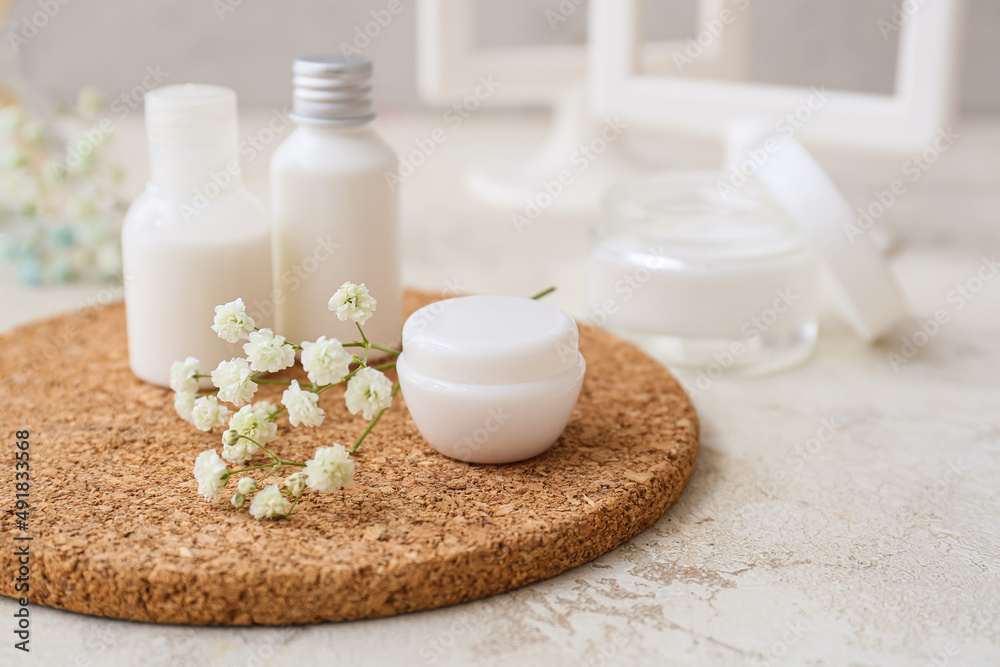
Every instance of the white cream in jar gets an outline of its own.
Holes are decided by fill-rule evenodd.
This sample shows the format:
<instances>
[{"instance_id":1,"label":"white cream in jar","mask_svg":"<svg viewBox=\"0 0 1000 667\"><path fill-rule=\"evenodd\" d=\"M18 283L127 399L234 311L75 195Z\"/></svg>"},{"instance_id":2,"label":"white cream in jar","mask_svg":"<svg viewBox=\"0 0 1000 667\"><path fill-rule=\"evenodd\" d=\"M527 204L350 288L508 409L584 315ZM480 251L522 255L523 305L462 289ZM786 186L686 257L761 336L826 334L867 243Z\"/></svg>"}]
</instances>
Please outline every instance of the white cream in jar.
<instances>
[{"instance_id":1,"label":"white cream in jar","mask_svg":"<svg viewBox=\"0 0 1000 667\"><path fill-rule=\"evenodd\" d=\"M810 355L816 338L816 287L819 259L792 219L754 182L737 189L723 187L727 177L711 170L659 173L618 186L607 196L605 216L595 227L591 255L590 280L590 319L634 340L664 362L679 366L704 367L715 363L742 372L765 372L793 365Z\"/></svg>"}]
</instances>

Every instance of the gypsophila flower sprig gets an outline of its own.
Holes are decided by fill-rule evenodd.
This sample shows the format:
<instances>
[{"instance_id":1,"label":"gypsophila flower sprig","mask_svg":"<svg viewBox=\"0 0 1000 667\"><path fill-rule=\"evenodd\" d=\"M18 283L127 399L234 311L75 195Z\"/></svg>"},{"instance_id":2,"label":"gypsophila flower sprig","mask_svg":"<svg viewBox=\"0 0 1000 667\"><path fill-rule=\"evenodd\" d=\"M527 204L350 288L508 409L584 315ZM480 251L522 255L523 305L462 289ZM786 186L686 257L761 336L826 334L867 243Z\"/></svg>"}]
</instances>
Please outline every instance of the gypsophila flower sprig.
<instances>
[{"instance_id":1,"label":"gypsophila flower sprig","mask_svg":"<svg viewBox=\"0 0 1000 667\"><path fill-rule=\"evenodd\" d=\"M342 321L355 323L361 340L344 343L326 336L296 345L268 328L258 328L241 298L216 307L212 329L229 344L243 341L244 356L224 361L208 374L202 373L199 360L193 357L173 363L170 373L175 409L180 417L206 433L222 425L221 456L214 448L198 454L193 470L200 495L215 503L231 477L238 476L237 487L229 502L235 508L246 508L255 519L280 519L289 516L307 490L328 494L352 485L355 466L354 455L393 401L400 387L382 372L395 367L395 361L371 367L368 362L373 350L396 356L399 351L370 342L362 329L378 305L364 284L344 283L332 297L327 307ZM285 460L275 452L279 419L286 416L289 427L316 427L323 423L326 414L319 404L321 395L333 386L346 383L345 402L350 414L360 414L369 422L350 449L336 442L316 447L314 457L304 462ZM294 366L296 351L300 351L308 382L261 377ZM261 384L287 385L279 406L263 401L251 402ZM278 484L261 485L247 474L256 471L264 473L263 479L276 477L287 467L298 469ZM199 381L210 379L216 391L199 391ZM268 458L264 463L251 465L259 452ZM231 470L227 464L247 466ZM233 411L221 403L232 403ZM348 351L359 347L358 355Z\"/></svg>"}]
</instances>

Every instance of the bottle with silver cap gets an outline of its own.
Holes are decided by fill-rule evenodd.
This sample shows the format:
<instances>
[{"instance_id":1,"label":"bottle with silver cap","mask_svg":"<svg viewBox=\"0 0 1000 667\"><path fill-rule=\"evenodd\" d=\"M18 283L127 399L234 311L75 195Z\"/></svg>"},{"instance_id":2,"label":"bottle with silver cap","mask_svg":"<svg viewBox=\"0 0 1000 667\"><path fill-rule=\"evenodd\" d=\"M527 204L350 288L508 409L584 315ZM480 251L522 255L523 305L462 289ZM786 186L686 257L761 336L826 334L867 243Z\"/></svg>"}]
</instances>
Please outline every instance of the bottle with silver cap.
<instances>
[{"instance_id":1,"label":"bottle with silver cap","mask_svg":"<svg viewBox=\"0 0 1000 667\"><path fill-rule=\"evenodd\" d=\"M150 164L150 182L129 208L123 224L122 242L129 362L138 378L160 385L168 386L171 363L193 356L200 360L201 373L207 373L223 361L243 354L240 346L220 339L211 328L215 306L241 297L258 327L271 327L271 232L269 215L262 203L243 186L239 163L236 94L230 89L213 85L187 84L157 88L144 96Z\"/></svg>"},{"instance_id":2,"label":"bottle with silver cap","mask_svg":"<svg viewBox=\"0 0 1000 667\"><path fill-rule=\"evenodd\" d=\"M344 282L364 283L377 301L377 315L366 326L366 336L381 344L398 343L402 324L402 297L397 196L384 175L396 171L397 155L372 127L371 61L363 56L322 55L296 59L294 66L294 106L291 118L299 125L276 150L271 160L274 262L277 329L291 341L312 341L323 335L351 341L358 335L352 322L341 322L327 307L329 299Z\"/></svg>"}]
</instances>

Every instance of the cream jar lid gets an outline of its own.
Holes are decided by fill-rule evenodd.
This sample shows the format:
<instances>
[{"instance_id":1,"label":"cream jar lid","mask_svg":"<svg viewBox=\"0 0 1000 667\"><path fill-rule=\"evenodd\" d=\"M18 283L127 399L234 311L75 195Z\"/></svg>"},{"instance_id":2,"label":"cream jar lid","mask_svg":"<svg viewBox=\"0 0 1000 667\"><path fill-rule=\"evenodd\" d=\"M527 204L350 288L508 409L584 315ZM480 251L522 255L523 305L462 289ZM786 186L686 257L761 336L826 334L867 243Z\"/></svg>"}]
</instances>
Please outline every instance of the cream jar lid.
<instances>
[{"instance_id":1,"label":"cream jar lid","mask_svg":"<svg viewBox=\"0 0 1000 667\"><path fill-rule=\"evenodd\" d=\"M407 319L402 332L403 350L407 363L414 371L438 380L463 384L498 385L537 381L563 373L579 363L579 332L575 321L561 309L546 303L528 298L505 296L468 296L442 300L419 309Z\"/></svg>"},{"instance_id":2,"label":"cream jar lid","mask_svg":"<svg viewBox=\"0 0 1000 667\"><path fill-rule=\"evenodd\" d=\"M787 134L770 134L755 120L732 127L730 139L730 163L746 155L756 156L756 179L797 224L807 239L819 252L835 281L836 300L843 317L863 339L875 340L908 315L908 309L901 290L886 261L870 234L856 232L856 218L850 205L825 170L799 142Z\"/></svg>"}]
</instances>

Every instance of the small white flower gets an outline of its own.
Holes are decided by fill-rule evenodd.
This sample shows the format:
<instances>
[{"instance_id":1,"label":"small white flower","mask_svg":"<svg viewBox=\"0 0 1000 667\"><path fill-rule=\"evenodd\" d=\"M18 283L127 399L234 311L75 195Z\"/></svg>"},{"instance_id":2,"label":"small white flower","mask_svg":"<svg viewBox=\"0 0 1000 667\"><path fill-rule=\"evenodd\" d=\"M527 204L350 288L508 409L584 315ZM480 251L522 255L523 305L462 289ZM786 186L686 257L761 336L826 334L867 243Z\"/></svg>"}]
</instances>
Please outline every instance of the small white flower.
<instances>
[{"instance_id":1,"label":"small white flower","mask_svg":"<svg viewBox=\"0 0 1000 667\"><path fill-rule=\"evenodd\" d=\"M361 369L356 375L349 380L345 394L346 404L352 415L361 412L366 420L370 420L377 414L391 405L393 385L389 379L381 372L375 369L367 367Z\"/></svg>"},{"instance_id":2,"label":"small white flower","mask_svg":"<svg viewBox=\"0 0 1000 667\"><path fill-rule=\"evenodd\" d=\"M254 479L250 477L244 477L239 479L237 486L237 489L240 494L247 495L254 493L257 489L257 485Z\"/></svg>"},{"instance_id":3,"label":"small white flower","mask_svg":"<svg viewBox=\"0 0 1000 667\"><path fill-rule=\"evenodd\" d=\"M285 488L290 491L293 497L298 497L303 493L306 487L306 474L302 472L297 472L288 476L285 480Z\"/></svg>"},{"instance_id":4,"label":"small white flower","mask_svg":"<svg viewBox=\"0 0 1000 667\"><path fill-rule=\"evenodd\" d=\"M312 392L302 390L296 380L292 380L288 389L282 393L282 403L287 408L290 422L292 426L302 425L307 426L319 426L325 418L325 412L317 406L319 396Z\"/></svg>"},{"instance_id":5,"label":"small white flower","mask_svg":"<svg viewBox=\"0 0 1000 667\"><path fill-rule=\"evenodd\" d=\"M236 464L243 464L251 460L258 447L246 440L241 439L236 443L231 445L225 444L222 451L222 458L231 463Z\"/></svg>"},{"instance_id":6,"label":"small white flower","mask_svg":"<svg viewBox=\"0 0 1000 667\"><path fill-rule=\"evenodd\" d=\"M181 393L195 393L198 389L198 381L194 376L199 373L199 360L190 356L183 361L176 361L171 365L169 386L173 391Z\"/></svg>"},{"instance_id":7,"label":"small white flower","mask_svg":"<svg viewBox=\"0 0 1000 667\"><path fill-rule=\"evenodd\" d=\"M238 406L249 402L257 390L257 384L252 381L253 372L245 358L236 358L229 361L221 361L217 368L210 373L213 384L219 389L219 399Z\"/></svg>"},{"instance_id":8,"label":"small white flower","mask_svg":"<svg viewBox=\"0 0 1000 667\"><path fill-rule=\"evenodd\" d=\"M102 244L96 249L95 264L101 276L106 279L110 279L122 273L122 265L121 252L116 240Z\"/></svg>"},{"instance_id":9,"label":"small white flower","mask_svg":"<svg viewBox=\"0 0 1000 667\"><path fill-rule=\"evenodd\" d=\"M301 361L310 381L314 384L320 386L339 382L348 374L352 356L344 348L341 342L335 338L328 339L322 335L315 343L306 341L301 344L302 350Z\"/></svg>"},{"instance_id":10,"label":"small white flower","mask_svg":"<svg viewBox=\"0 0 1000 667\"><path fill-rule=\"evenodd\" d=\"M28 160L27 154L21 149L16 147L11 147L4 150L0 155L0 167L11 170L18 169L26 165Z\"/></svg>"},{"instance_id":11,"label":"small white flower","mask_svg":"<svg viewBox=\"0 0 1000 667\"><path fill-rule=\"evenodd\" d=\"M332 447L323 447L317 448L314 457L306 462L306 483L309 487L321 492L332 492L342 487L348 487L353 484L354 462L345 448L337 442Z\"/></svg>"},{"instance_id":12,"label":"small white flower","mask_svg":"<svg viewBox=\"0 0 1000 667\"><path fill-rule=\"evenodd\" d=\"M285 338L281 335L276 336L271 329L266 328L249 333L249 342L243 345L243 349L249 360L250 365L253 370L263 372L276 372L292 366L295 361L295 349L290 345L285 345Z\"/></svg>"},{"instance_id":13,"label":"small white flower","mask_svg":"<svg viewBox=\"0 0 1000 667\"><path fill-rule=\"evenodd\" d=\"M215 396L203 396L196 399L192 411L192 423L199 429L203 431L210 431L217 425L224 425L228 410L225 406L220 406Z\"/></svg>"},{"instance_id":14,"label":"small white flower","mask_svg":"<svg viewBox=\"0 0 1000 667\"><path fill-rule=\"evenodd\" d=\"M258 450L258 444L266 445L276 437L277 425L269 420L267 412L260 408L256 408L248 405L243 407L234 414L230 420L229 429L223 433L223 458L235 464L248 462ZM231 432L245 437L234 441Z\"/></svg>"},{"instance_id":15,"label":"small white flower","mask_svg":"<svg viewBox=\"0 0 1000 667\"><path fill-rule=\"evenodd\" d=\"M21 135L25 142L30 145L41 145L44 135L43 127L41 123L35 120L31 120L24 124L21 131Z\"/></svg>"},{"instance_id":16,"label":"small white flower","mask_svg":"<svg viewBox=\"0 0 1000 667\"><path fill-rule=\"evenodd\" d=\"M260 407L247 405L243 407L234 414L230 421L230 429L235 431L241 435L250 438L260 445L266 445L276 438L277 425L269 420L269 416L266 410Z\"/></svg>"},{"instance_id":17,"label":"small white flower","mask_svg":"<svg viewBox=\"0 0 1000 667\"><path fill-rule=\"evenodd\" d=\"M212 328L223 340L232 343L247 339L250 332L254 330L255 322L247 313L242 297L223 305L215 306L215 316Z\"/></svg>"},{"instance_id":18,"label":"small white flower","mask_svg":"<svg viewBox=\"0 0 1000 667\"><path fill-rule=\"evenodd\" d=\"M376 309L377 301L371 297L364 283L359 285L348 281L343 284L329 300L328 305L329 310L335 312L339 320L344 321L350 320L362 326L371 316Z\"/></svg>"},{"instance_id":19,"label":"small white flower","mask_svg":"<svg viewBox=\"0 0 1000 667\"><path fill-rule=\"evenodd\" d=\"M194 392L177 392L174 397L174 406L177 413L182 419L188 422L192 422L192 413L195 406L196 396Z\"/></svg>"},{"instance_id":20,"label":"small white flower","mask_svg":"<svg viewBox=\"0 0 1000 667\"><path fill-rule=\"evenodd\" d=\"M241 493L236 493L231 497L231 501L232 506L236 508L240 508L244 506L246 501L245 495Z\"/></svg>"},{"instance_id":21,"label":"small white flower","mask_svg":"<svg viewBox=\"0 0 1000 667\"><path fill-rule=\"evenodd\" d=\"M271 402L267 401L261 401L253 403L253 410L264 410L270 417L278 410L278 406Z\"/></svg>"},{"instance_id":22,"label":"small white flower","mask_svg":"<svg viewBox=\"0 0 1000 667\"><path fill-rule=\"evenodd\" d=\"M26 114L22 107L15 105L6 105L0 108L0 132L10 135L17 131L26 120Z\"/></svg>"},{"instance_id":23,"label":"small white flower","mask_svg":"<svg viewBox=\"0 0 1000 667\"><path fill-rule=\"evenodd\" d=\"M290 509L290 504L281 493L277 485L272 484L255 494L250 504L249 513L255 518L260 519L269 518L267 519L280 518L286 515Z\"/></svg>"},{"instance_id":24,"label":"small white flower","mask_svg":"<svg viewBox=\"0 0 1000 667\"><path fill-rule=\"evenodd\" d=\"M194 466L194 476L198 483L198 492L208 500L219 502L219 493L225 485L229 475L226 465L219 456L215 450L206 450L197 456Z\"/></svg>"},{"instance_id":25,"label":"small white flower","mask_svg":"<svg viewBox=\"0 0 1000 667\"><path fill-rule=\"evenodd\" d=\"M98 89L92 86L89 86L82 89L78 94L76 107L79 114L87 118L94 118L100 111L103 105L103 99Z\"/></svg>"}]
</instances>

